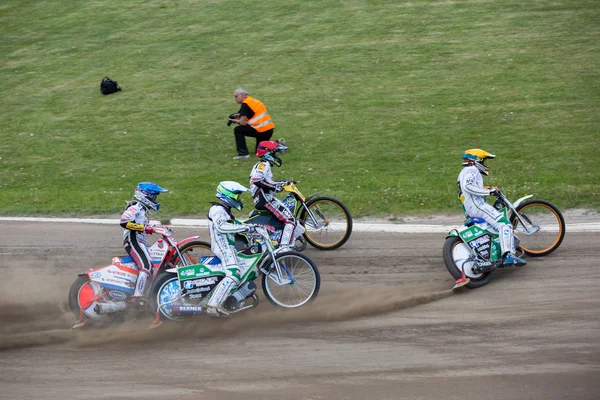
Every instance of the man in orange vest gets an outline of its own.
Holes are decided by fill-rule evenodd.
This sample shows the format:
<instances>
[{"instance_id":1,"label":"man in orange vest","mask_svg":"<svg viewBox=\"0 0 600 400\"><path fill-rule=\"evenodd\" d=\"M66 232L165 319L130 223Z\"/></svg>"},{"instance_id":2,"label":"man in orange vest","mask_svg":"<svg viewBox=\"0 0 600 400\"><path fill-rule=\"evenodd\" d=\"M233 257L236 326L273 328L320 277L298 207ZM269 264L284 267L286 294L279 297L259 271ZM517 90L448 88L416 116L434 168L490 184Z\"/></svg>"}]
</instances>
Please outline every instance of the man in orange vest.
<instances>
[{"instance_id":1,"label":"man in orange vest","mask_svg":"<svg viewBox=\"0 0 600 400\"><path fill-rule=\"evenodd\" d=\"M230 118L229 121L238 125L234 128L234 132L238 156L233 157L234 160L245 159L249 159L250 155L246 145L245 136L256 138L256 145L255 152L260 142L270 140L273 134L275 126L270 117L264 104L260 101L252 97L248 96L248 92L243 88L239 88L234 91L234 96L237 103L241 105L238 113L234 114L234 118Z\"/></svg>"}]
</instances>

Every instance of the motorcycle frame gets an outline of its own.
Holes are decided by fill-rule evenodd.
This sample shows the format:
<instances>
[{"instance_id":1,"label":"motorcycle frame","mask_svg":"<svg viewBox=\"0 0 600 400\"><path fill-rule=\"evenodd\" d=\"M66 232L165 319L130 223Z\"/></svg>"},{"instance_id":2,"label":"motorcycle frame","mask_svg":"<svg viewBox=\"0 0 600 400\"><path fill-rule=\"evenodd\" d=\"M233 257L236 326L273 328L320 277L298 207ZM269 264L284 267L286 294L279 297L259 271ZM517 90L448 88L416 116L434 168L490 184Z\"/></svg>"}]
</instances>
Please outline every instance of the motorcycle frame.
<instances>
[{"instance_id":1,"label":"motorcycle frame","mask_svg":"<svg viewBox=\"0 0 600 400\"><path fill-rule=\"evenodd\" d=\"M507 217L509 209L526 229L525 234L528 234L528 228L517 211L517 207L524 201L534 196L532 195L527 195L520 198L513 203L512 203L499 191L497 191L497 198L501 200L506 206L499 212L503 212ZM474 225L469 227L465 226L452 229L446 237L447 238L457 236L466 244L470 241L482 236L486 233L492 233L492 241L499 236L487 230L486 230L480 235L474 237L468 241L463 237L463 234L468 231L472 231L473 226L479 225L476 222ZM468 246L469 250L471 251L472 255L478 258L483 258L475 249L470 246ZM495 251L492 255L492 252L490 248L490 257L489 261L496 261L498 258L493 256L497 253Z\"/></svg>"},{"instance_id":2,"label":"motorcycle frame","mask_svg":"<svg viewBox=\"0 0 600 400\"><path fill-rule=\"evenodd\" d=\"M260 227L256 227L256 232L260 235L259 239L254 238L254 242L261 246L261 256L255 264L251 267L257 275L252 280L256 279L260 273L267 275L279 285L290 283L291 280L283 277L283 270L276 258L279 250L275 248L270 238L269 232L266 228ZM186 266L167 269L166 272L172 273L176 274L178 282L181 284L182 281L179 276L178 269L197 265L207 268L211 271L217 273L222 271L213 271L211 267L201 264L187 265ZM184 296L180 293L178 297L158 306L157 312L159 312L162 308L179 300ZM274 267L276 270L276 278L268 275ZM249 277L253 271L246 271L246 276ZM241 311L252 307L245 307L235 311ZM250 280L246 278L239 283L241 284Z\"/></svg>"},{"instance_id":3,"label":"motorcycle frame","mask_svg":"<svg viewBox=\"0 0 600 400\"><path fill-rule=\"evenodd\" d=\"M187 265L186 261L182 256L179 247L184 245L199 238L198 236L189 237L178 242L176 242L170 232L161 233L164 241L165 240L170 248L162 257L158 267L154 269L150 285L152 285L161 270L165 270L165 268L174 258L176 253L183 264ZM89 280L98 283L101 287L105 288L102 282L95 280L89 274L107 267L110 265L100 267L79 273L78 276L88 275ZM158 233L160 228L156 227Z\"/></svg>"},{"instance_id":4,"label":"motorcycle frame","mask_svg":"<svg viewBox=\"0 0 600 400\"><path fill-rule=\"evenodd\" d=\"M323 192L315 192L308 196L304 197L295 184L295 182L292 182L286 185L283 185L283 191L284 191L293 195L296 201L292 213L297 220L303 210L312 221L315 226L319 224L313 213L307 206L307 203L318 195ZM246 221L248 222L252 222L251 219L255 217L252 217ZM241 233L241 235L246 236L247 239L249 239L246 234Z\"/></svg>"},{"instance_id":5,"label":"motorcycle frame","mask_svg":"<svg viewBox=\"0 0 600 400\"><path fill-rule=\"evenodd\" d=\"M296 218L298 218L301 212L300 210L304 209L306 213L311 219L314 224L317 225L317 221L314 215L311 210L307 207L307 203L322 192L317 192L313 193L307 197L303 196L293 181L289 184L283 186L284 191L288 192L293 194L297 202L293 213ZM298 205L298 200L300 203L300 208Z\"/></svg>"},{"instance_id":6,"label":"motorcycle frame","mask_svg":"<svg viewBox=\"0 0 600 400\"><path fill-rule=\"evenodd\" d=\"M524 225L523 221L516 209L523 201L534 196L532 195L527 195L520 198L512 204L501 192L498 191L499 196L496 196L499 198L506 204L506 208L513 212L517 219ZM446 237L447 238L454 236L460 236L459 233L465 230L465 226L461 228L454 228L450 231Z\"/></svg>"},{"instance_id":7,"label":"motorcycle frame","mask_svg":"<svg viewBox=\"0 0 600 400\"><path fill-rule=\"evenodd\" d=\"M267 275L274 266L277 270L278 279L283 280L282 268L276 260L276 256L281 249L276 249L270 238L269 231L265 228L257 226L255 227L256 231L260 235L260 239L254 238L254 242L261 245L261 256L256 267L257 270ZM171 268L166 270L166 272L177 273L178 268ZM273 267L265 270L265 266L268 262L272 262ZM192 264L195 265L202 265L212 270L211 268L200 263L201 264ZM192 265L184 265L183 267L192 266Z\"/></svg>"}]
</instances>

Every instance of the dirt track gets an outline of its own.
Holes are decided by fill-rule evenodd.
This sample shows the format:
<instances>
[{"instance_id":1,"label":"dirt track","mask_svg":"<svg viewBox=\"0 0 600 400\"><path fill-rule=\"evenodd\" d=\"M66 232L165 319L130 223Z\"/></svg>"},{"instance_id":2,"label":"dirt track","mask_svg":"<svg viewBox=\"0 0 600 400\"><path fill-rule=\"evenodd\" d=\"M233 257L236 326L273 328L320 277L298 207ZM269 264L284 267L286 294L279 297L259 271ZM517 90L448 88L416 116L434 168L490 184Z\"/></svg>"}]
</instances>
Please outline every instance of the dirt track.
<instances>
[{"instance_id":1,"label":"dirt track","mask_svg":"<svg viewBox=\"0 0 600 400\"><path fill-rule=\"evenodd\" d=\"M120 229L113 226L3 222L0 242L0 399L223 399L272 400L287 399L596 399L600 390L600 268L598 264L600 233L568 234L559 251L545 258L533 259L522 269L497 271L491 284L476 290L449 291L453 283L441 260L444 234L354 234L345 247L334 252L320 252L310 248L305 252L317 262L323 279L320 296L314 304L301 310L281 312L263 301L257 309L228 319L200 319L188 324L165 325L151 332L145 328L151 320L133 321L114 327L71 332L74 316L66 310L66 295L78 272L108 263L113 255L121 255ZM206 239L206 231L179 228L174 233L178 239L197 234Z\"/></svg>"}]
</instances>

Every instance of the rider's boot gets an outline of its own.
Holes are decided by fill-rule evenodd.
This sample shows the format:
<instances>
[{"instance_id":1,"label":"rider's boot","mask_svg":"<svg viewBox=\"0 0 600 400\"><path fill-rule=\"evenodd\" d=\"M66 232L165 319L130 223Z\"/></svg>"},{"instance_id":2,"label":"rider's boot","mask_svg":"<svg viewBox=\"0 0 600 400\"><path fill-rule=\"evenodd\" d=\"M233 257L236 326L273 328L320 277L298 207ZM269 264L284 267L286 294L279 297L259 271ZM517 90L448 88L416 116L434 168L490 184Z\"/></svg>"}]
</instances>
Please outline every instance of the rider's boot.
<instances>
[{"instance_id":1,"label":"rider's boot","mask_svg":"<svg viewBox=\"0 0 600 400\"><path fill-rule=\"evenodd\" d=\"M515 255L515 237L513 233L513 228L509 225L503 225L500 230L501 236L500 240L502 255L503 253L502 262L503 266L523 266L528 263Z\"/></svg>"},{"instance_id":2,"label":"rider's boot","mask_svg":"<svg viewBox=\"0 0 600 400\"><path fill-rule=\"evenodd\" d=\"M294 240L296 240L302 236L305 232L305 229L301 224L297 224L294 231Z\"/></svg>"},{"instance_id":3,"label":"rider's boot","mask_svg":"<svg viewBox=\"0 0 600 400\"><path fill-rule=\"evenodd\" d=\"M149 280L150 276L149 272L143 269L141 269L138 274L135 288L134 293L130 300L130 303L135 305L140 308L145 308L148 304L148 299L146 293L146 287Z\"/></svg>"},{"instance_id":4,"label":"rider's boot","mask_svg":"<svg viewBox=\"0 0 600 400\"><path fill-rule=\"evenodd\" d=\"M296 229L295 223L291 222L290 223L286 223L283 230L281 239L280 244L282 246L292 246L295 239L294 233L295 227Z\"/></svg>"},{"instance_id":5,"label":"rider's boot","mask_svg":"<svg viewBox=\"0 0 600 400\"><path fill-rule=\"evenodd\" d=\"M227 276L222 280L219 283L213 290L210 297L206 303L206 313L213 315L219 315L220 313L229 314L221 308L221 307L225 300L238 286L239 282L236 278L231 276Z\"/></svg>"},{"instance_id":6,"label":"rider's boot","mask_svg":"<svg viewBox=\"0 0 600 400\"><path fill-rule=\"evenodd\" d=\"M512 253L509 252L504 256L503 261L504 266L525 266L527 263L527 261L518 257Z\"/></svg>"},{"instance_id":7,"label":"rider's boot","mask_svg":"<svg viewBox=\"0 0 600 400\"><path fill-rule=\"evenodd\" d=\"M457 279L453 288L454 289L459 288L466 285L470 282L470 278L466 276L463 268L461 276L459 279Z\"/></svg>"}]
</instances>

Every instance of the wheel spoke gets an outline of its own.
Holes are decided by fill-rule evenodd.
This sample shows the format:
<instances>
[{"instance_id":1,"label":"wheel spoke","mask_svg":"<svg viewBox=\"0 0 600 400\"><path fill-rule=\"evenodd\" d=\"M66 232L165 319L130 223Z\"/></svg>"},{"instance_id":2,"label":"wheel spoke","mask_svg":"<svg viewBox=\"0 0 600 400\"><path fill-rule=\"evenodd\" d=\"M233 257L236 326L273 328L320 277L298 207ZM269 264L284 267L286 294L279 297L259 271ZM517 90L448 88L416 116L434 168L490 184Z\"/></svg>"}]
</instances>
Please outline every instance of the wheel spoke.
<instances>
[{"instance_id":1,"label":"wheel spoke","mask_svg":"<svg viewBox=\"0 0 600 400\"><path fill-rule=\"evenodd\" d=\"M284 278L290 277L281 282L278 278L276 270L272 269L267 277L263 281L264 288L267 295L271 301L280 306L290 308L301 306L310 300L314 295L318 289L318 274L308 262L303 258L297 255L284 255L277 260L280 265L284 274Z\"/></svg>"},{"instance_id":2,"label":"wheel spoke","mask_svg":"<svg viewBox=\"0 0 600 400\"><path fill-rule=\"evenodd\" d=\"M336 200L327 198L320 198L308 204L309 211L304 217L305 235L310 244L316 247L324 249L332 249L340 246L349 238L351 231L351 219L347 211Z\"/></svg>"},{"instance_id":3,"label":"wheel spoke","mask_svg":"<svg viewBox=\"0 0 600 400\"><path fill-rule=\"evenodd\" d=\"M514 230L520 242L519 247L527 253L531 255L545 255L550 253L560 245L564 236L564 220L552 206L544 202L538 201L524 204L519 210L520 217L528 226L523 225L519 218L514 217L513 224Z\"/></svg>"}]
</instances>

